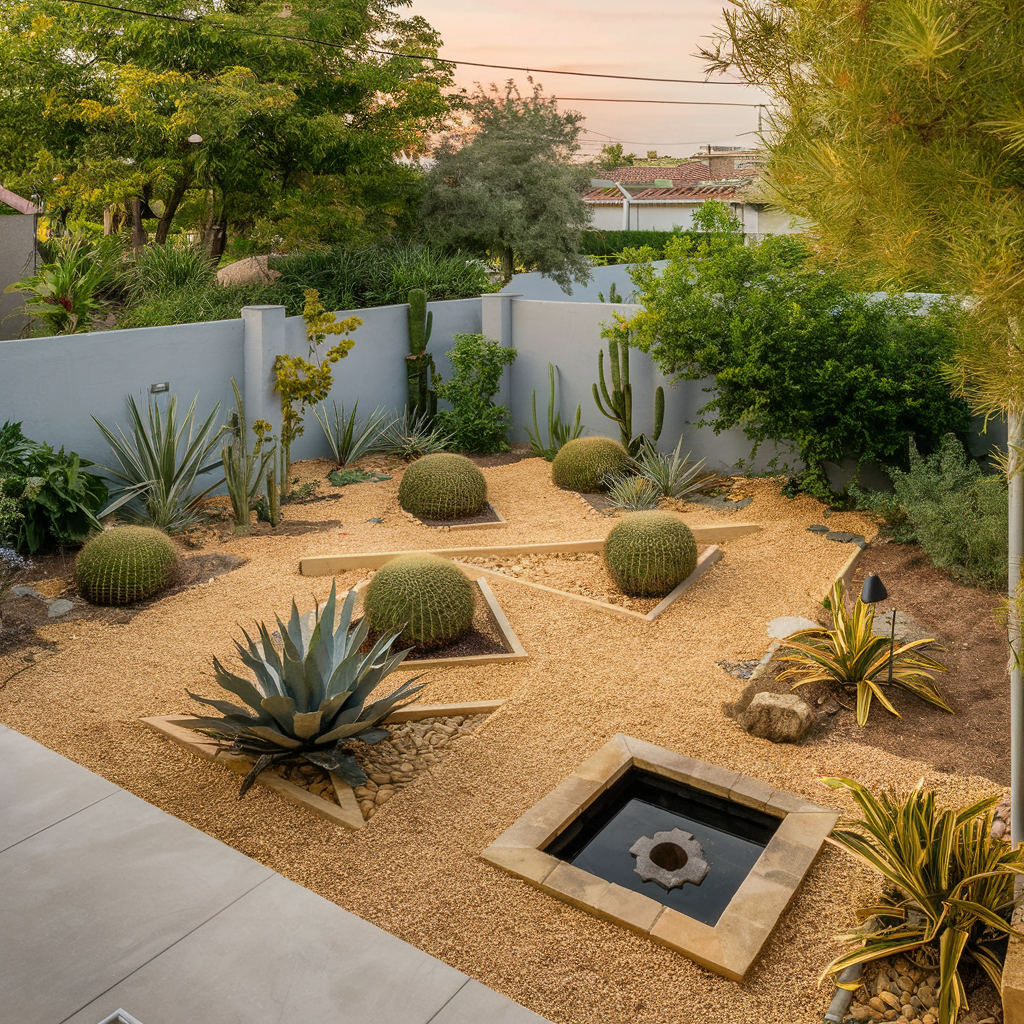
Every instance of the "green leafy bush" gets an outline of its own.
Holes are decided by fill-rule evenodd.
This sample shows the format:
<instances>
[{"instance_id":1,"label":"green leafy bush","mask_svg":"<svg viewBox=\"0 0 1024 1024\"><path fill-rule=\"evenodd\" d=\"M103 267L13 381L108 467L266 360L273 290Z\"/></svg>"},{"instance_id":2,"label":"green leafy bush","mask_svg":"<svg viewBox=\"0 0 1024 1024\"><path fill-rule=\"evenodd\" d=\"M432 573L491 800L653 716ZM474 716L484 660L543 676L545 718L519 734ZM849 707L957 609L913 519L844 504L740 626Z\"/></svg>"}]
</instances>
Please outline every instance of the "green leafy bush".
<instances>
[{"instance_id":1,"label":"green leafy bush","mask_svg":"<svg viewBox=\"0 0 1024 1024\"><path fill-rule=\"evenodd\" d=\"M608 479L624 472L630 467L630 459L625 447L612 439L596 436L572 440L563 445L552 462L552 479L555 485L561 488L584 493L594 493L605 488Z\"/></svg>"},{"instance_id":2,"label":"green leafy bush","mask_svg":"<svg viewBox=\"0 0 1024 1024\"><path fill-rule=\"evenodd\" d=\"M487 498L487 484L483 472L467 458L456 454L439 453L424 456L408 467L399 485L399 503L404 510L414 515L430 519L455 519L476 515L484 509Z\"/></svg>"},{"instance_id":3,"label":"green leafy bush","mask_svg":"<svg viewBox=\"0 0 1024 1024\"><path fill-rule=\"evenodd\" d=\"M460 569L448 560L436 555L406 555L392 560L379 569L366 590L365 613L373 634L382 634L401 630L399 642L421 649L436 648L456 639L468 630L472 622L474 607L474 587Z\"/></svg>"},{"instance_id":4,"label":"green leafy bush","mask_svg":"<svg viewBox=\"0 0 1024 1024\"><path fill-rule=\"evenodd\" d=\"M108 605L128 604L154 596L170 584L176 560L176 550L167 535L153 527L119 526L101 533L89 540L78 555L75 566L76 582L82 595L92 603Z\"/></svg>"},{"instance_id":5,"label":"green leafy bush","mask_svg":"<svg viewBox=\"0 0 1024 1024\"><path fill-rule=\"evenodd\" d=\"M146 293L132 300L118 312L115 327L125 329L222 320L238 318L243 306L263 304L274 301L262 285L247 285L226 287L210 284L202 287L188 286L155 293Z\"/></svg>"},{"instance_id":6,"label":"green leafy bush","mask_svg":"<svg viewBox=\"0 0 1024 1024\"><path fill-rule=\"evenodd\" d=\"M510 422L509 410L491 401L498 392L503 371L514 362L517 352L514 348L505 347L481 334L455 334L455 347L448 352L454 375L446 383L437 375L435 387L437 398L451 404L451 410L439 410L436 418L439 428L452 436L452 448L477 453L507 452L510 448L506 435Z\"/></svg>"},{"instance_id":7,"label":"green leafy bush","mask_svg":"<svg viewBox=\"0 0 1024 1024\"><path fill-rule=\"evenodd\" d=\"M73 452L66 454L63 448L55 450L48 444L39 444L24 437L20 423L6 421L0 429L0 477L3 494L17 503L18 515L11 521L9 538L19 550L33 553L45 549L80 545L91 532L102 528L97 517L107 498L107 485L101 477L85 471L92 463Z\"/></svg>"},{"instance_id":8,"label":"green leafy bush","mask_svg":"<svg viewBox=\"0 0 1024 1024\"><path fill-rule=\"evenodd\" d=\"M883 529L899 543L918 542L927 553L936 567L949 570L954 577L968 584L995 587L1005 586L1008 566L1008 497L1005 477L1001 474L986 474L977 463L969 458L959 440L952 433L941 440L938 451L928 456L922 456L912 441L909 447L909 470L889 469L895 489L892 493L862 491L852 486L849 491L860 507L884 517Z\"/></svg>"},{"instance_id":9,"label":"green leafy bush","mask_svg":"<svg viewBox=\"0 0 1024 1024\"><path fill-rule=\"evenodd\" d=\"M628 595L640 597L664 597L695 570L697 559L697 546L692 531L676 516L665 512L647 511L631 515L618 524L609 532L604 545L604 561L619 588Z\"/></svg>"},{"instance_id":10,"label":"green leafy bush","mask_svg":"<svg viewBox=\"0 0 1024 1024\"><path fill-rule=\"evenodd\" d=\"M700 410L717 433L740 425L756 450L764 442L791 447L806 467L800 480L804 489L827 501L834 497L823 464L847 459L888 463L903 461L911 435L927 452L935 449L943 435L952 432L966 439L970 430L969 408L963 400L952 397L938 370L954 353L953 311L940 306L925 314L917 304L900 296L879 300L854 292L840 276L817 269L804 242L789 236L770 237L754 246L736 245L728 233L697 243L682 236L667 243L668 266L661 272L648 261L630 270L642 308L628 323L633 340L665 374L675 379L716 378L712 399Z\"/></svg>"}]
</instances>

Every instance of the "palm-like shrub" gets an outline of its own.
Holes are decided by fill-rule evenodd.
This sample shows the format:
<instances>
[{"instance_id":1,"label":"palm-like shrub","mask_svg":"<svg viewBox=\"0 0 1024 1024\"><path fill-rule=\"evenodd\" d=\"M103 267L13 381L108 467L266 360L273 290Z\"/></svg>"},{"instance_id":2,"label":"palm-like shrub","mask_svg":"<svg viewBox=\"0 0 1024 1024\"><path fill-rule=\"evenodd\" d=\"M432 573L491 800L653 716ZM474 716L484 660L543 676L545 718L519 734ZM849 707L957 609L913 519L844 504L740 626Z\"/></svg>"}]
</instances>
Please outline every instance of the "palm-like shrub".
<instances>
[{"instance_id":1,"label":"palm-like shrub","mask_svg":"<svg viewBox=\"0 0 1024 1024\"><path fill-rule=\"evenodd\" d=\"M201 718L181 723L190 728L232 741L234 750L256 757L254 765L243 781L239 796L243 796L264 770L281 761L306 761L338 776L351 785L362 785L367 779L347 744L355 739L372 745L390 735L379 723L423 688L413 685L418 676L404 681L388 696L368 703L372 693L401 663L409 651L391 652L399 631L383 634L366 654L360 652L370 629L366 619L352 627L355 592L349 591L336 624L335 584L321 612L315 612L313 629L304 626L294 601L288 625L277 618L283 649L279 653L265 624L258 623L259 645L244 631L246 643L234 642L242 663L256 676L256 683L227 670L216 657L212 660L218 685L241 699L245 706L188 693L194 699L223 713L223 718Z\"/></svg>"},{"instance_id":2,"label":"palm-like shrub","mask_svg":"<svg viewBox=\"0 0 1024 1024\"><path fill-rule=\"evenodd\" d=\"M116 435L97 419L93 418L110 447L119 465L118 469L103 467L122 486L119 494L99 515L104 516L130 503L142 506L133 510L135 517L170 532L185 529L197 519L196 506L199 500L225 480L221 476L198 495L194 491L198 477L217 469L223 463L212 454L225 427L214 426L219 402L202 425L195 425L196 395L179 427L177 420L177 398L172 395L164 412L150 398L147 426L132 396L127 397L130 438L118 426Z\"/></svg>"},{"instance_id":3,"label":"palm-like shrub","mask_svg":"<svg viewBox=\"0 0 1024 1024\"><path fill-rule=\"evenodd\" d=\"M552 479L555 485L561 488L583 493L594 493L606 487L606 478L625 472L630 466L629 454L622 445L612 439L595 436L571 440L563 445L552 462Z\"/></svg>"},{"instance_id":4,"label":"palm-like shrub","mask_svg":"<svg viewBox=\"0 0 1024 1024\"><path fill-rule=\"evenodd\" d=\"M992 796L960 810L939 806L932 791L923 789L923 780L908 794L883 793L877 797L851 778L824 779L830 786L847 790L864 813L863 820L842 823L831 835L832 842L884 877L886 884L876 904L860 910L861 928L841 937L857 947L831 961L824 974L837 974L849 966L928 947L939 967L938 1015L940 1024L955 1024L960 1007L966 1007L966 994L960 975L960 963L966 957L983 970L999 991L1003 966L990 944L1005 934L1018 934L1007 923L1014 900L1014 878L1024 872L1024 849L1014 850L1006 840L992 838L993 813L998 797Z\"/></svg>"},{"instance_id":5,"label":"palm-like shrub","mask_svg":"<svg viewBox=\"0 0 1024 1024\"><path fill-rule=\"evenodd\" d=\"M399 503L404 510L414 515L431 519L454 519L476 515L484 509L487 498L487 482L481 470L465 456L447 453L440 453L425 456L412 464L403 475L399 488Z\"/></svg>"},{"instance_id":6,"label":"palm-like shrub","mask_svg":"<svg viewBox=\"0 0 1024 1024\"><path fill-rule=\"evenodd\" d=\"M640 597L664 597L695 570L697 558L697 546L692 531L680 520L669 513L649 511L629 516L610 530L604 546L604 559L606 566L621 590L628 595Z\"/></svg>"},{"instance_id":7,"label":"palm-like shrub","mask_svg":"<svg viewBox=\"0 0 1024 1024\"><path fill-rule=\"evenodd\" d=\"M75 570L76 583L83 596L92 603L110 605L127 604L154 596L171 583L177 558L174 546L166 534L154 528L137 526L120 526L96 535L87 542L76 559Z\"/></svg>"},{"instance_id":8,"label":"palm-like shrub","mask_svg":"<svg viewBox=\"0 0 1024 1024\"><path fill-rule=\"evenodd\" d=\"M843 581L837 579L825 604L833 615L833 629L814 628L797 631L786 638L776 660L794 665L778 675L781 682L794 678L793 688L816 682L828 682L856 688L857 698L856 716L859 727L866 725L873 697L897 717L901 717L883 691L889 681L874 678L884 671L887 676L890 657L890 637L873 635L874 608L857 598L851 614L845 610ZM944 710L953 713L935 686L934 672L946 670L942 664L920 650L936 641L924 638L896 646L892 652L892 685L899 687Z\"/></svg>"},{"instance_id":9,"label":"palm-like shrub","mask_svg":"<svg viewBox=\"0 0 1024 1024\"><path fill-rule=\"evenodd\" d=\"M475 602L473 586L459 568L446 559L435 555L408 555L394 559L379 569L367 589L365 603L365 615L374 634L397 630L401 632L400 642L424 649L439 647L458 638L468 630L472 622Z\"/></svg>"}]
</instances>

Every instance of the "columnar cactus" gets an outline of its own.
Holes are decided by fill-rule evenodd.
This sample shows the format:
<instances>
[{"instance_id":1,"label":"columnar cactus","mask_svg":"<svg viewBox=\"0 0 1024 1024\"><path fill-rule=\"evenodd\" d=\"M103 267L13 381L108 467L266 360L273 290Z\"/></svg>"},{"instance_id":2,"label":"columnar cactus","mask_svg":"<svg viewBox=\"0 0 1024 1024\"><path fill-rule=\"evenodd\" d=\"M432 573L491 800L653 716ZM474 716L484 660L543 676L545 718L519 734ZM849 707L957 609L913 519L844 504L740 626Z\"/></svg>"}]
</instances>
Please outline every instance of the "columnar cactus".
<instances>
[{"instance_id":1,"label":"columnar cactus","mask_svg":"<svg viewBox=\"0 0 1024 1024\"><path fill-rule=\"evenodd\" d=\"M593 395L595 403L602 414L618 423L623 446L634 456L640 451L646 439L643 434L634 437L632 430L633 399L630 378L629 347L626 340L620 341L611 335L608 340L609 354L609 364L612 387L610 391L606 386L604 372L604 351L599 349L598 364L600 391L596 382L593 386ZM657 442L662 432L665 404L663 387L657 386L654 396L654 421L651 442Z\"/></svg>"}]
</instances>

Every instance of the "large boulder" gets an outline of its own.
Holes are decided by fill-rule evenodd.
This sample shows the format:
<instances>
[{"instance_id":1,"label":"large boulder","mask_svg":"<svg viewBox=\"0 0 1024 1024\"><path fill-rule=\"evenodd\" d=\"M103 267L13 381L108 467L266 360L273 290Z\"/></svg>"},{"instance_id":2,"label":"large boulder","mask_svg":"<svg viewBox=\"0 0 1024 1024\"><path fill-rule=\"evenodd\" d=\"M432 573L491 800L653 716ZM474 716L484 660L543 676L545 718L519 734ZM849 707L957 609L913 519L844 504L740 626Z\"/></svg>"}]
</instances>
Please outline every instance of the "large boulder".
<instances>
[{"instance_id":1,"label":"large boulder","mask_svg":"<svg viewBox=\"0 0 1024 1024\"><path fill-rule=\"evenodd\" d=\"M758 692L750 701L744 710L738 714L736 720L749 734L775 742L796 742L803 738L815 721L814 711L796 694L778 694L770 692Z\"/></svg>"},{"instance_id":2,"label":"large boulder","mask_svg":"<svg viewBox=\"0 0 1024 1024\"><path fill-rule=\"evenodd\" d=\"M268 268L268 255L260 255L247 257L221 267L216 274L218 284L222 286L233 286L253 284L265 285L271 283L280 276L280 272Z\"/></svg>"}]
</instances>

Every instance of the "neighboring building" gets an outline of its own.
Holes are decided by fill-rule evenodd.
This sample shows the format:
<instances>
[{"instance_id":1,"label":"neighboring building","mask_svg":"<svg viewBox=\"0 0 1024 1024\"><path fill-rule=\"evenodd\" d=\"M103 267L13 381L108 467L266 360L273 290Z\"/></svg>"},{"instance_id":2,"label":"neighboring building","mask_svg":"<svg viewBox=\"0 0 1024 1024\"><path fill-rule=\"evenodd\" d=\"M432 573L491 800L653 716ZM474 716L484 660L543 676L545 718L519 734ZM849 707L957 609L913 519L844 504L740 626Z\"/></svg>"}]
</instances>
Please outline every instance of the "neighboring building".
<instances>
[{"instance_id":1,"label":"neighboring building","mask_svg":"<svg viewBox=\"0 0 1024 1024\"><path fill-rule=\"evenodd\" d=\"M4 294L4 290L7 286L35 273L37 205L0 186L0 203L16 213L0 215L0 341L17 338L24 327L30 322L30 318L22 316L11 316L12 311L24 303L24 296L19 292Z\"/></svg>"}]
</instances>

